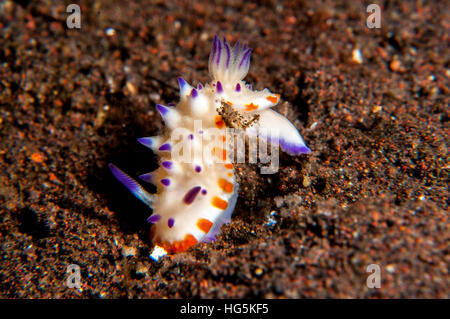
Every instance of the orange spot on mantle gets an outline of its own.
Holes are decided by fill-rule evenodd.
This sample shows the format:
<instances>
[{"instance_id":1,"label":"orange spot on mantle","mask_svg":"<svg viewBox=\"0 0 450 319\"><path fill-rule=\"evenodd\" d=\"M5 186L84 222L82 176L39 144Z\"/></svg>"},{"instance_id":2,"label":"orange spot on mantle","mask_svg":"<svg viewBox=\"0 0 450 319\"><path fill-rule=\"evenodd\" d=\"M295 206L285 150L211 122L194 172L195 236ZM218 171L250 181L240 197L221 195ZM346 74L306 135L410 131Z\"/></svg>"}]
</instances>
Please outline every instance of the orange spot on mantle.
<instances>
[{"instance_id":1,"label":"orange spot on mantle","mask_svg":"<svg viewBox=\"0 0 450 319\"><path fill-rule=\"evenodd\" d=\"M274 104L276 104L278 100L278 97L274 96L270 96L266 97L267 100Z\"/></svg>"},{"instance_id":2,"label":"orange spot on mantle","mask_svg":"<svg viewBox=\"0 0 450 319\"><path fill-rule=\"evenodd\" d=\"M255 110L259 108L259 106L252 103L248 104L246 104L245 107L246 107L246 111L251 111Z\"/></svg>"},{"instance_id":3,"label":"orange spot on mantle","mask_svg":"<svg viewBox=\"0 0 450 319\"><path fill-rule=\"evenodd\" d=\"M225 126L225 122L223 121L222 116L218 115L216 115L215 118L215 123L216 127L218 127L220 129L224 127Z\"/></svg>"},{"instance_id":4,"label":"orange spot on mantle","mask_svg":"<svg viewBox=\"0 0 450 319\"><path fill-rule=\"evenodd\" d=\"M174 243L160 242L156 241L156 244L161 247L165 249L168 253L176 253L185 251L199 242L197 240L193 235L187 233L183 240L172 242Z\"/></svg>"},{"instance_id":5,"label":"orange spot on mantle","mask_svg":"<svg viewBox=\"0 0 450 319\"><path fill-rule=\"evenodd\" d=\"M205 234L208 233L213 225L213 223L207 219L202 218L197 221L197 227L205 233Z\"/></svg>"},{"instance_id":6,"label":"orange spot on mantle","mask_svg":"<svg viewBox=\"0 0 450 319\"><path fill-rule=\"evenodd\" d=\"M215 207L219 209L224 210L228 207L228 202L216 196L214 196L212 200L212 205Z\"/></svg>"},{"instance_id":7,"label":"orange spot on mantle","mask_svg":"<svg viewBox=\"0 0 450 319\"><path fill-rule=\"evenodd\" d=\"M224 163L225 168L229 169L233 169L233 165L229 163L225 164Z\"/></svg>"},{"instance_id":8,"label":"orange spot on mantle","mask_svg":"<svg viewBox=\"0 0 450 319\"><path fill-rule=\"evenodd\" d=\"M233 188L233 184L222 178L219 178L218 183L219 187L225 192L228 193L232 193L234 186Z\"/></svg>"}]
</instances>

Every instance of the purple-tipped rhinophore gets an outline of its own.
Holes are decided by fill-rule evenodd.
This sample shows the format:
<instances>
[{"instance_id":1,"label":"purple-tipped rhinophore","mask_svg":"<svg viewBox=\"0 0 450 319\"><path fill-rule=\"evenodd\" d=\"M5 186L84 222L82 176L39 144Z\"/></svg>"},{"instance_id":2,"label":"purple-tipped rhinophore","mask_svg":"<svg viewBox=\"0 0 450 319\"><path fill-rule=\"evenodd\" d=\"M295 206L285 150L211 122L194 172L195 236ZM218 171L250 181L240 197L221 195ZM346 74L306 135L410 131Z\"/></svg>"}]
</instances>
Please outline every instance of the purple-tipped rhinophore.
<instances>
[{"instance_id":1,"label":"purple-tipped rhinophore","mask_svg":"<svg viewBox=\"0 0 450 319\"><path fill-rule=\"evenodd\" d=\"M192 98L196 98L198 95L198 93L196 89L194 87L191 91L191 96Z\"/></svg>"}]
</instances>

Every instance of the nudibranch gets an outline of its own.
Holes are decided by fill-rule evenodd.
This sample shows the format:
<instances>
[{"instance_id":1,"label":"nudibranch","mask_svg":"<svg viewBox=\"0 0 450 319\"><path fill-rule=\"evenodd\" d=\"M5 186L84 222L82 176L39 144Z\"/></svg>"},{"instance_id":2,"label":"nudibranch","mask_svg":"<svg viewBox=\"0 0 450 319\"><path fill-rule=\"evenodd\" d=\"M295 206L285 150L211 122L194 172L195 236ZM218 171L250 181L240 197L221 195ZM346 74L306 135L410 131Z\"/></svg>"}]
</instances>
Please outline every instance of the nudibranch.
<instances>
[{"instance_id":1,"label":"nudibranch","mask_svg":"<svg viewBox=\"0 0 450 319\"><path fill-rule=\"evenodd\" d=\"M263 133L270 129L277 129L281 149L291 155L309 154L310 150L294 125L282 115L270 109L279 102L280 96L272 93L267 89L256 91L243 80L249 70L251 49L237 42L232 48L225 38L221 40L215 35L209 58L209 70L212 80L209 84L193 87L180 77L178 81L180 89L180 102L174 106L164 106L157 103L156 108L165 123L164 131L158 136L139 138L139 142L157 154L160 160L160 167L152 172L138 176L141 180L154 184L157 190L154 194L149 193L135 180L111 163L109 167L113 175L138 198L152 208L153 212L147 221L152 224L150 234L155 247L150 257L156 259L168 253L183 252L197 243L214 241L222 225L229 222L237 201L239 187L234 172L234 163L226 148L213 147L210 151L218 161L212 161L202 156L197 156L193 159L183 156L187 149L195 154L204 154L204 144L209 129L214 129L225 142L227 125L218 111L224 102L240 114L257 116L257 120L246 129L247 135L257 135L259 139L270 139ZM181 131L185 138L182 151L175 141Z\"/></svg>"}]
</instances>

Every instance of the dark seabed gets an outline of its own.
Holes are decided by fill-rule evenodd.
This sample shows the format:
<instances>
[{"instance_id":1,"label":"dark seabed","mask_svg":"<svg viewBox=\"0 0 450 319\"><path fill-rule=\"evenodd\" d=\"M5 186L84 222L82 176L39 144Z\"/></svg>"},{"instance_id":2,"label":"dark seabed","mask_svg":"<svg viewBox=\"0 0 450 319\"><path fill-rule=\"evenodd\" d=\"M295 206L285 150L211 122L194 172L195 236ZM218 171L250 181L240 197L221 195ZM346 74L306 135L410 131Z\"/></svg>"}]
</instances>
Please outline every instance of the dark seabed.
<instances>
[{"instance_id":1,"label":"dark seabed","mask_svg":"<svg viewBox=\"0 0 450 319\"><path fill-rule=\"evenodd\" d=\"M261 1L259 5L243 1L207 1L194 4L190 1L81 1L81 29L68 29L66 7L71 1L5 1L0 3L0 235L1 239L0 298L154 298L169 297L228 298L233 297L300 298L304 297L363 298L449 298L449 144L449 81L450 75L449 16L445 1L381 1L381 28L367 28L366 1ZM256 165L239 165L240 195L231 223L223 227L217 241L155 262L148 257L152 249L146 219L152 211L130 194L111 175L106 164L112 162L134 176L156 169L156 156L136 142L138 137L156 135L164 126L153 105L178 101L177 76L182 76L191 84L208 82L208 56L214 34L225 36L232 43L239 39L253 48L251 66L246 80L259 90L265 87L281 95L282 101L275 109L295 123L313 153L296 158L282 153L279 173L261 176ZM68 265L77 263L81 270L81 289L66 287ZM381 288L369 288L366 284L368 265L377 264L381 271Z\"/></svg>"}]
</instances>

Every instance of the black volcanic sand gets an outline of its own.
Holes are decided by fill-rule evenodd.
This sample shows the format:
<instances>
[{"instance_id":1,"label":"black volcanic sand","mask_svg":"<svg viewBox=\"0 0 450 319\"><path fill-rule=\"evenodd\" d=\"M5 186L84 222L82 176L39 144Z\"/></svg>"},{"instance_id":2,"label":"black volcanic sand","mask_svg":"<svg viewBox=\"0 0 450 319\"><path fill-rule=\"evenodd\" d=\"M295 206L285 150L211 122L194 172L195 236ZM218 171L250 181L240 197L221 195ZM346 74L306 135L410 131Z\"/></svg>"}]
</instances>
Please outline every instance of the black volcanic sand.
<instances>
[{"instance_id":1,"label":"black volcanic sand","mask_svg":"<svg viewBox=\"0 0 450 319\"><path fill-rule=\"evenodd\" d=\"M370 298L429 297L449 298L449 138L449 15L444 1L386 1L382 6L382 28L366 28L366 4L355 1L263 1L258 5L240 1L192 4L187 1L154 1L142 2L81 1L82 28L70 30L66 27L66 6L70 1L3 1L1 6L0 99L0 232L1 238L0 297L16 298L195 297L207 298L254 297L285 298L317 297ZM259 89L266 87L282 96L283 102L275 108L295 123L313 153L304 157L281 156L279 173L261 176L257 165L240 165L237 172L241 180L240 197L230 225L225 225L216 243L199 245L188 251L155 262L148 257L152 249L146 219L151 212L112 177L106 165L111 161L134 177L157 168L156 156L136 142L137 137L156 135L163 126L153 104L178 101L177 75L194 84L208 82L207 61L214 33L226 37L232 43L239 39L253 47L251 67L246 80ZM72 263L81 266L81 289L66 288L66 267ZM366 287L367 265L378 264L381 269L381 289ZM353 55L359 48L363 63Z\"/></svg>"}]
</instances>

